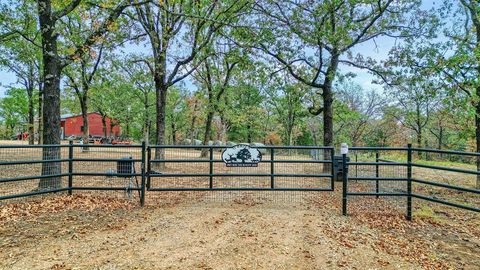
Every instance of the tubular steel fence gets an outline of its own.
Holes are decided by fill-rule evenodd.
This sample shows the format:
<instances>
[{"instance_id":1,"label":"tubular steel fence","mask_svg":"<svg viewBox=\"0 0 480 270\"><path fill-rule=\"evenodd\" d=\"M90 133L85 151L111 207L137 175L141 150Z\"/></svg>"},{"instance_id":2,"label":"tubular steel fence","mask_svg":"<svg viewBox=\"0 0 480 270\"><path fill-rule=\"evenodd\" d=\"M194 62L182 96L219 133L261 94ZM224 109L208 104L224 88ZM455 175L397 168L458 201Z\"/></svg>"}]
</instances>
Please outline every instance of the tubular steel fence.
<instances>
[{"instance_id":1,"label":"tubular steel fence","mask_svg":"<svg viewBox=\"0 0 480 270\"><path fill-rule=\"evenodd\" d=\"M140 145L75 145L71 143L67 145L8 145L0 146L0 200L10 199L50 193L67 192L71 195L73 191L97 191L101 190L106 191L125 190L126 194L130 196L134 190L138 192L142 206L144 202L145 177L146 173L144 169L146 148L144 144ZM54 156L49 152L55 152Z\"/></svg>"},{"instance_id":2,"label":"tubular steel fence","mask_svg":"<svg viewBox=\"0 0 480 270\"><path fill-rule=\"evenodd\" d=\"M331 147L293 146L269 146L255 147L263 153L263 157L257 167L226 167L220 156L225 147L218 146L150 146L148 150L148 170L147 191L194 191L217 190L227 191L258 190L267 191L271 190L282 191L334 191L333 156L335 150ZM205 157L200 157L202 150L206 153ZM162 158L151 158L156 154Z\"/></svg>"},{"instance_id":3,"label":"tubular steel fence","mask_svg":"<svg viewBox=\"0 0 480 270\"><path fill-rule=\"evenodd\" d=\"M422 160L415 161L414 156L416 152L420 157L422 153L430 154L453 155L470 157L470 164L476 164L480 153L414 148L409 144L406 148L370 147L353 147L349 149L356 154L355 161L351 162L347 161L347 155L342 155L344 172L350 169L351 174L355 173L356 176L343 175L342 208L343 215L347 215L348 198L352 196L401 197L406 198L406 220L412 220L412 207L414 198L459 208L476 212L480 212L480 207L471 205L480 205L479 189L452 184L441 183L447 178L452 182L457 182L458 177L453 176L439 175L438 171L473 175L479 177L480 171L443 166L424 164ZM455 194L424 188L430 186L468 193L460 198ZM358 176L358 166L370 166L370 170ZM387 172L381 173L383 167L398 168L395 173ZM362 159L375 158L375 161L358 161L358 152L363 153ZM374 185L368 184L359 187L358 181L374 183ZM384 153L390 159L381 159L380 153ZM450 200L438 198L443 195L448 196ZM461 202L452 202L451 199L463 201ZM415 173L415 169L424 169ZM355 186L356 191L349 191ZM398 160L389 160L393 157ZM427 192L430 194L424 194L420 192ZM425 168L433 172L427 172ZM430 179L420 178L425 177Z\"/></svg>"},{"instance_id":4,"label":"tubular steel fence","mask_svg":"<svg viewBox=\"0 0 480 270\"><path fill-rule=\"evenodd\" d=\"M124 196L137 199L144 206L146 192L189 191L334 191L336 179L342 181L342 212L346 216L349 200L353 197L398 198L405 202L407 219L412 220L413 198L472 211L480 213L480 190L470 186L480 175L479 171L471 169L480 157L480 153L476 153L406 147L351 147L349 155L335 156L333 147L302 146L265 146L253 147L262 153L262 158L255 167L230 167L223 163L222 152L229 147L221 146L193 146L163 145L159 146L133 145L80 145L71 143L64 145L0 145L0 200L10 199L50 193L97 192L122 191ZM450 161L469 163L463 168L454 168ZM433 163L429 160L444 161L445 165L440 162ZM457 174L471 175L457 178Z\"/></svg>"},{"instance_id":5,"label":"tubular steel fence","mask_svg":"<svg viewBox=\"0 0 480 270\"><path fill-rule=\"evenodd\" d=\"M5 145L0 147L0 200L10 199L50 193L69 191L68 183L71 176L69 168L70 162L68 158L60 158L68 156L68 145ZM56 152L61 153L58 155L47 155L51 152ZM57 185L48 185L51 182ZM42 173L42 171L48 172L50 173ZM40 183L43 185L40 189Z\"/></svg>"}]
</instances>

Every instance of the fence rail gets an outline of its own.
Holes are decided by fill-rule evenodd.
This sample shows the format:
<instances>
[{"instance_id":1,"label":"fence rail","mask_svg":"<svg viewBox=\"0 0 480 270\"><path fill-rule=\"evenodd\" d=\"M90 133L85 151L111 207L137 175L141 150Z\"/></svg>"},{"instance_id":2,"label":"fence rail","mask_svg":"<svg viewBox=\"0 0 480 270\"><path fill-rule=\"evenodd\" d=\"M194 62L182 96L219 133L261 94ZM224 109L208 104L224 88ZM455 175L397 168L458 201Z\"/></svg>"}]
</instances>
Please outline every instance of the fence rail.
<instances>
[{"instance_id":1,"label":"fence rail","mask_svg":"<svg viewBox=\"0 0 480 270\"><path fill-rule=\"evenodd\" d=\"M344 176L343 179L342 211L343 215L347 215L348 201L348 196L377 196L375 197L385 196L406 197L406 217L408 221L412 219L413 198L419 199L476 212L480 212L480 208L464 204L457 203L413 192L414 189L413 184L432 186L475 194L480 194L480 189L470 188L415 178L413 176L413 168L420 168L450 172L476 175L480 175L480 171L478 171L440 166L428 165L414 162L414 152L425 153L432 153L480 157L480 153L451 151L447 150L427 149L413 148L410 144L405 148L390 148L368 147L353 147L349 149L353 151L375 151L375 162L347 162L347 155L342 155L343 165L343 170L347 171L349 166L370 165L375 167L375 177L350 177ZM370 181L375 181L376 185L375 192L349 192L349 187L353 180ZM381 176L378 169L383 166L397 166L406 168L406 177L402 178ZM379 187L382 182L401 182L405 183L406 187L404 192L380 192ZM393 151L398 151L402 153L407 162L398 162L380 158L380 151L386 152Z\"/></svg>"},{"instance_id":2,"label":"fence rail","mask_svg":"<svg viewBox=\"0 0 480 270\"><path fill-rule=\"evenodd\" d=\"M71 195L75 190L95 190L99 191L114 190L124 190L130 193L134 191L142 191L139 195L141 203L143 204L144 193L141 185L126 186L124 182L114 180L136 177L145 178L146 172L142 169L125 172L119 172L112 169L105 171L104 167L113 166L120 162L127 161L121 157L127 154L143 157L145 151L145 145L74 145L71 141L68 145L0 145L0 169L2 173L0 177L0 200L19 198L51 193L66 192ZM127 160L133 164L145 164L144 158L131 158ZM102 177L99 181L85 181L85 177L89 178ZM108 187L104 178L115 178ZM47 181L42 187L39 181ZM55 155L47 155L58 151ZM100 151L94 151L97 147ZM116 158L111 156L121 156ZM119 182L122 182L120 187Z\"/></svg>"}]
</instances>

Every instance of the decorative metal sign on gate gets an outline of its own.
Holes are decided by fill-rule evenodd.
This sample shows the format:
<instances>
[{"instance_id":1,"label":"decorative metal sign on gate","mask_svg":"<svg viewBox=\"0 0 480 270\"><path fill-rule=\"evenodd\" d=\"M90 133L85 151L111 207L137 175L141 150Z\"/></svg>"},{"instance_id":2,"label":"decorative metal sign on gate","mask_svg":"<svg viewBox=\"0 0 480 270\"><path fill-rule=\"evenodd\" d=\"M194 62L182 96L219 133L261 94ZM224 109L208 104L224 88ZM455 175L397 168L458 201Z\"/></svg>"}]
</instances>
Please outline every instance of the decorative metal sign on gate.
<instances>
[{"instance_id":1,"label":"decorative metal sign on gate","mask_svg":"<svg viewBox=\"0 0 480 270\"><path fill-rule=\"evenodd\" d=\"M256 148L252 148L248 145L240 144L229 148L225 149L222 154L222 159L227 167L257 167L259 162L262 160L262 155L260 151Z\"/></svg>"}]
</instances>

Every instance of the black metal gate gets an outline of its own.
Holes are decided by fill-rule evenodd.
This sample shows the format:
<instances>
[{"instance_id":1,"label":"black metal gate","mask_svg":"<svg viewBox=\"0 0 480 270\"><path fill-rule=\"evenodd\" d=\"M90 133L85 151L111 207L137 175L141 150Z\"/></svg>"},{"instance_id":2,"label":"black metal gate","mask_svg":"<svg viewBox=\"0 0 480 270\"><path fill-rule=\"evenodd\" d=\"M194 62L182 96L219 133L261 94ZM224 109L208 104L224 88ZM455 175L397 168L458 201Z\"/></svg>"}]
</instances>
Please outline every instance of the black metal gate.
<instances>
[{"instance_id":1,"label":"black metal gate","mask_svg":"<svg viewBox=\"0 0 480 270\"><path fill-rule=\"evenodd\" d=\"M406 147L352 147L348 156L335 157L333 147L302 146L256 146L238 145L230 147L220 146L166 146L126 145L70 145L0 145L0 201L49 193L72 193L88 191L104 192L109 191L124 192L128 199L138 195L141 206L145 201L146 189L152 191L334 191L334 179L341 175L342 185L343 214L347 214L348 198L367 196L371 198L396 197L405 202L406 216L410 220L414 211L413 199L454 207L480 213L480 190L475 185L480 173L476 168L480 153L414 148L410 144ZM430 163L430 160L461 162L462 167L455 167L449 163ZM58 153L47 160L43 152L54 151ZM43 169L50 166L56 168L48 174ZM47 185L41 186L41 180L48 180ZM443 174L456 173L447 177L443 180ZM239 149L235 155L227 151Z\"/></svg>"},{"instance_id":2,"label":"black metal gate","mask_svg":"<svg viewBox=\"0 0 480 270\"><path fill-rule=\"evenodd\" d=\"M160 146L151 146L147 148L147 191L202 191L213 190L234 191L251 190L266 191L270 190L283 191L334 191L334 168L333 163L334 151L333 147L299 146L251 146L261 152L262 158L255 167L229 167L221 157L221 152L228 148L224 146L169 146L164 145Z\"/></svg>"}]
</instances>

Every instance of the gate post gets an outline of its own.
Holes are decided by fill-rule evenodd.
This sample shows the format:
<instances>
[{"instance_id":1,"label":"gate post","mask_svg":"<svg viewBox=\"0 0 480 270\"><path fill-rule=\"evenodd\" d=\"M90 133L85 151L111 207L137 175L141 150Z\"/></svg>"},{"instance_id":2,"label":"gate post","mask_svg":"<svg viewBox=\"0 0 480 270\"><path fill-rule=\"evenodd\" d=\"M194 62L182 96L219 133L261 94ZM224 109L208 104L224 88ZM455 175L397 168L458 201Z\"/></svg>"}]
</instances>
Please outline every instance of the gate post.
<instances>
[{"instance_id":1,"label":"gate post","mask_svg":"<svg viewBox=\"0 0 480 270\"><path fill-rule=\"evenodd\" d=\"M142 156L141 161L141 186L140 201L140 205L143 206L144 206L145 198L145 164L146 146L145 142L142 142L141 152Z\"/></svg>"},{"instance_id":2,"label":"gate post","mask_svg":"<svg viewBox=\"0 0 480 270\"><path fill-rule=\"evenodd\" d=\"M330 153L331 153L330 157L331 165L331 188L333 192L335 189L335 169L334 167L335 151L333 147L331 150L330 148Z\"/></svg>"},{"instance_id":3,"label":"gate post","mask_svg":"<svg viewBox=\"0 0 480 270\"><path fill-rule=\"evenodd\" d=\"M375 167L376 173L376 198L379 198L379 178L378 180L379 176L379 163L378 165L379 161L380 155L377 149L376 154L376 163Z\"/></svg>"},{"instance_id":4,"label":"gate post","mask_svg":"<svg viewBox=\"0 0 480 270\"><path fill-rule=\"evenodd\" d=\"M213 189L213 148L214 147L210 146L209 153L209 188L212 189Z\"/></svg>"},{"instance_id":5,"label":"gate post","mask_svg":"<svg viewBox=\"0 0 480 270\"><path fill-rule=\"evenodd\" d=\"M343 187L342 206L342 213L345 217L347 214L347 186L348 188L347 180L348 182L346 169L347 168L346 163L346 154L342 154L342 173Z\"/></svg>"},{"instance_id":6,"label":"gate post","mask_svg":"<svg viewBox=\"0 0 480 270\"><path fill-rule=\"evenodd\" d=\"M271 180L271 189L274 189L274 148L271 148L270 154L271 158L270 166Z\"/></svg>"},{"instance_id":7,"label":"gate post","mask_svg":"<svg viewBox=\"0 0 480 270\"><path fill-rule=\"evenodd\" d=\"M151 186L151 179L150 175L151 169L151 148L149 145L147 148L147 185L147 190L150 190Z\"/></svg>"},{"instance_id":8,"label":"gate post","mask_svg":"<svg viewBox=\"0 0 480 270\"><path fill-rule=\"evenodd\" d=\"M69 149L68 160L68 194L71 195L72 195L73 182L73 140L70 140L69 142L69 146L68 151Z\"/></svg>"},{"instance_id":9,"label":"gate post","mask_svg":"<svg viewBox=\"0 0 480 270\"><path fill-rule=\"evenodd\" d=\"M412 144L408 144L407 147L407 198L407 210L406 219L410 221L412 220Z\"/></svg>"}]
</instances>

